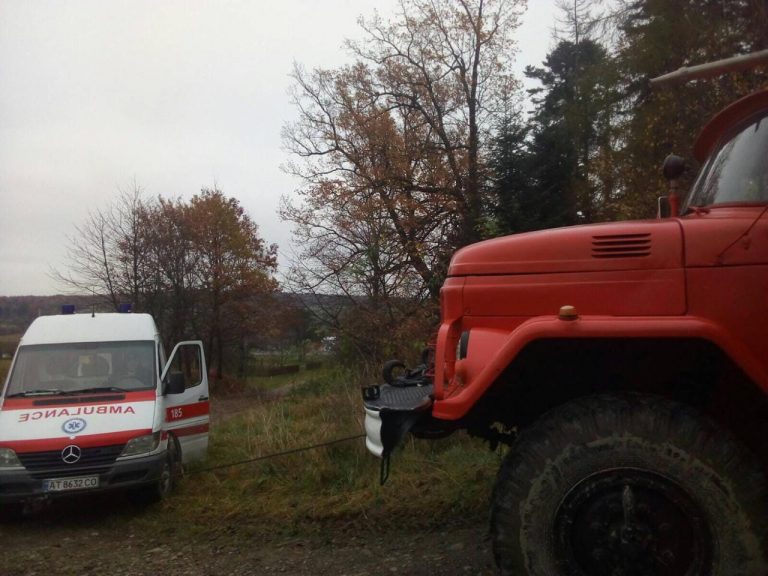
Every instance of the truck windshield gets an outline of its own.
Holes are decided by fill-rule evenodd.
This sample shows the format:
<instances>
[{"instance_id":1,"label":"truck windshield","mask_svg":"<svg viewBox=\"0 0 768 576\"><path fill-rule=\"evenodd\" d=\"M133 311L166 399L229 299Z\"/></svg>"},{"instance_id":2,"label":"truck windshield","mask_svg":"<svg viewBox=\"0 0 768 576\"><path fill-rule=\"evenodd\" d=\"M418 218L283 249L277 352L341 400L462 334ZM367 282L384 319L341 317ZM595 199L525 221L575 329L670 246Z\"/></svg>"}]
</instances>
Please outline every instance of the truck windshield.
<instances>
[{"instance_id":1,"label":"truck windshield","mask_svg":"<svg viewBox=\"0 0 768 576\"><path fill-rule=\"evenodd\" d=\"M731 138L722 143L705 165L693 186L686 207L701 207L729 203L761 203L768 202L768 162L765 158L768 154L768 115L764 114L748 121L733 133Z\"/></svg>"},{"instance_id":2,"label":"truck windshield","mask_svg":"<svg viewBox=\"0 0 768 576\"><path fill-rule=\"evenodd\" d=\"M82 343L21 346L18 351L13 370L5 393L5 397L38 396L103 391L129 391L155 388L157 380L157 372L153 341L138 341L132 342Z\"/></svg>"}]
</instances>

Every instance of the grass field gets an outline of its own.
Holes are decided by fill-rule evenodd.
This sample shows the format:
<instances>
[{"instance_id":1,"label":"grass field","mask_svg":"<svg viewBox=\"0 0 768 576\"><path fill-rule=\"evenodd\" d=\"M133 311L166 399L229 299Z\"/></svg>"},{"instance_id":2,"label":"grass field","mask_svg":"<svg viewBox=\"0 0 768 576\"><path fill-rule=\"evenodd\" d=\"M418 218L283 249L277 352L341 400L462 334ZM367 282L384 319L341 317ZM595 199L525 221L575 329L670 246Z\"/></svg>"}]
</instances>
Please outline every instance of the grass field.
<instances>
[{"instance_id":1,"label":"grass field","mask_svg":"<svg viewBox=\"0 0 768 576\"><path fill-rule=\"evenodd\" d=\"M289 386L295 386L310 379L315 380L330 377L335 373L333 368L327 367L323 367L311 370L302 369L299 373L278 375L272 376L249 376L247 379L247 386L254 387L263 390L272 390Z\"/></svg>"},{"instance_id":2,"label":"grass field","mask_svg":"<svg viewBox=\"0 0 768 576\"><path fill-rule=\"evenodd\" d=\"M314 535L367 528L385 530L434 528L450 523L476 522L486 517L491 489L502 454L490 452L485 444L460 433L440 441L410 440L393 455L390 478L385 486L379 486L379 460L367 452L362 439L208 472L209 468L363 433L363 422L359 383L354 376L328 366L315 370L267 378L249 378L243 399L222 398L238 407L234 416L212 426L208 461L189 470L170 500L149 508L131 520L140 529L167 531L181 538L214 528L262 538ZM255 387L263 391L282 387L286 394L249 394ZM7 370L11 360L0 360L0 375ZM107 522L123 522L122 513Z\"/></svg>"},{"instance_id":3,"label":"grass field","mask_svg":"<svg viewBox=\"0 0 768 576\"><path fill-rule=\"evenodd\" d=\"M141 521L194 531L194 526L232 525L261 537L314 533L319 536L330 526L334 531L375 526L384 530L408 527L429 529L449 522L476 521L487 514L487 503L501 454L490 452L484 444L460 434L438 441L409 440L393 457L391 476L385 487L379 486L379 460L368 453L362 439L300 453L214 471L191 469L174 496L167 502L146 514ZM204 466L216 466L362 433L362 413L358 387L350 384L348 375L324 372L321 377L310 377L283 399L255 404L250 410L212 429L209 459Z\"/></svg>"}]
</instances>

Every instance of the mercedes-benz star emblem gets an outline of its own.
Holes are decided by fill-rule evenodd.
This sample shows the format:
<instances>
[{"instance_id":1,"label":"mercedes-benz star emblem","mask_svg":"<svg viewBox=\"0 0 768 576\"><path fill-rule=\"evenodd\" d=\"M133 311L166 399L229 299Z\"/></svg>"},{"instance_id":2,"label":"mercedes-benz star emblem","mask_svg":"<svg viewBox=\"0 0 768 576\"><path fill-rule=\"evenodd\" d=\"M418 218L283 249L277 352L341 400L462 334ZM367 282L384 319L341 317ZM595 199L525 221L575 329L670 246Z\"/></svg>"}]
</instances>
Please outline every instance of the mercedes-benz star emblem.
<instances>
[{"instance_id":1,"label":"mercedes-benz star emblem","mask_svg":"<svg viewBox=\"0 0 768 576\"><path fill-rule=\"evenodd\" d=\"M68 445L62 450L61 455L63 461L68 464L73 464L79 461L81 454L81 450L78 446L74 445Z\"/></svg>"}]
</instances>

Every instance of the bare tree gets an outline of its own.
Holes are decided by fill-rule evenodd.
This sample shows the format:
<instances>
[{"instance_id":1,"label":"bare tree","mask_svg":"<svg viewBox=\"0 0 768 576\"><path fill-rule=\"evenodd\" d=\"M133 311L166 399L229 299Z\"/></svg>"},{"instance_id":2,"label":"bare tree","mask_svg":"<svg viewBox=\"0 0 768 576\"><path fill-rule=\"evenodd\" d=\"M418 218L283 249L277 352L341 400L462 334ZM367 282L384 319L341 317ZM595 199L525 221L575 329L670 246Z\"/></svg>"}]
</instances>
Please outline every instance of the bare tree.
<instances>
[{"instance_id":1,"label":"bare tree","mask_svg":"<svg viewBox=\"0 0 768 576\"><path fill-rule=\"evenodd\" d=\"M142 287L146 280L146 261L143 245L144 227L141 220L146 216L147 206L142 197L142 189L135 183L131 191L121 191L116 202L106 209L91 211L83 224L75 226L75 231L68 239L67 262L66 271L53 269L49 275L75 293L91 293L101 298L104 303L116 309L121 301L132 301L137 307L141 305Z\"/></svg>"}]
</instances>

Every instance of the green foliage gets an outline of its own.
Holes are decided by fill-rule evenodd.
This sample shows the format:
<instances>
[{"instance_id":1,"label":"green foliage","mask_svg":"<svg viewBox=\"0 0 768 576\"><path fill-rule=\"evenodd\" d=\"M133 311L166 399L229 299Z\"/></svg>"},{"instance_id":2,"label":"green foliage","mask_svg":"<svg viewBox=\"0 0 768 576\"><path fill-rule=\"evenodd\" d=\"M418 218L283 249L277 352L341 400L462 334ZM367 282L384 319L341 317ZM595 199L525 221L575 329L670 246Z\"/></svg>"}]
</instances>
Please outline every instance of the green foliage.
<instances>
[{"instance_id":1,"label":"green foliage","mask_svg":"<svg viewBox=\"0 0 768 576\"><path fill-rule=\"evenodd\" d=\"M674 152L690 158L693 141L704 123L722 107L767 83L766 70L757 69L650 91L648 79L687 65L698 64L768 47L768 4L763 0L737 0L732 2L632 0L616 3L596 18L589 13L600 3L579 0L562 4L568 35L560 40L540 68L527 67L526 75L541 82L540 88L533 90L535 110L528 124L512 114L498 127L490 149L489 165L493 176L490 188L495 198L494 220L511 232L620 218L638 218L654 216L657 197L667 192L660 170L664 156Z\"/></svg>"},{"instance_id":2,"label":"green foliage","mask_svg":"<svg viewBox=\"0 0 768 576\"><path fill-rule=\"evenodd\" d=\"M666 187L659 171L664 157L673 152L690 158L693 142L701 127L711 115L734 100L766 84L768 77L765 70L755 69L739 73L729 73L718 77L650 91L646 79L672 71L682 66L702 63L762 49L768 47L768 4L763 0L737 0L726 2L710 2L706 0L690 0L682 3L659 0L641 0L627 3L619 21L620 39L615 59L624 81L624 103L625 120L621 125L621 139L625 144L620 153L622 193L618 200L617 211L627 217L643 217L652 215L655 210L654 200Z\"/></svg>"},{"instance_id":3,"label":"green foliage","mask_svg":"<svg viewBox=\"0 0 768 576\"><path fill-rule=\"evenodd\" d=\"M492 189L498 200L500 219L511 233L596 221L606 217L605 200L614 194L609 166L600 161L612 144L618 93L613 81L615 71L605 49L591 39L582 39L577 43L562 40L547 57L542 68L527 67L526 75L541 82L541 88L534 90L536 109L529 123L524 126L518 114L510 116L501 124L493 141L490 165L494 175Z\"/></svg>"}]
</instances>

